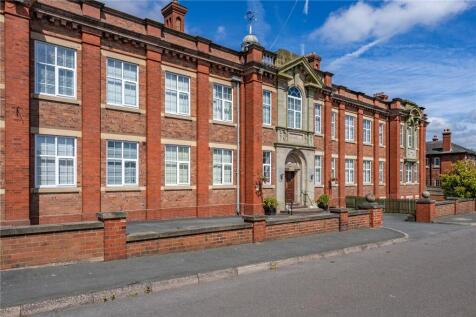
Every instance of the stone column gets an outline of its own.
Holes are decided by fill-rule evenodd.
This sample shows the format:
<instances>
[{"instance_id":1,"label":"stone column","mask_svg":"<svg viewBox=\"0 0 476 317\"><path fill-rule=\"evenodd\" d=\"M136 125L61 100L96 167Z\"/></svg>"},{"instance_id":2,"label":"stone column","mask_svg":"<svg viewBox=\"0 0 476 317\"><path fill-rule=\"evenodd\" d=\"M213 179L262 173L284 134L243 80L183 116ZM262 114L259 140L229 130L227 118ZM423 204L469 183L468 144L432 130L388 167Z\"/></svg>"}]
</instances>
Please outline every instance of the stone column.
<instances>
[{"instance_id":1,"label":"stone column","mask_svg":"<svg viewBox=\"0 0 476 317\"><path fill-rule=\"evenodd\" d=\"M422 198L417 200L416 203L416 210L415 221L418 222L431 223L435 217L436 209L435 201L430 199L430 194L426 191L421 194Z\"/></svg>"},{"instance_id":2,"label":"stone column","mask_svg":"<svg viewBox=\"0 0 476 317\"><path fill-rule=\"evenodd\" d=\"M98 219L104 223L104 261L107 261L127 258L127 251L126 247L127 235L126 231L127 221L127 216L125 212L102 212L97 214Z\"/></svg>"}]
</instances>

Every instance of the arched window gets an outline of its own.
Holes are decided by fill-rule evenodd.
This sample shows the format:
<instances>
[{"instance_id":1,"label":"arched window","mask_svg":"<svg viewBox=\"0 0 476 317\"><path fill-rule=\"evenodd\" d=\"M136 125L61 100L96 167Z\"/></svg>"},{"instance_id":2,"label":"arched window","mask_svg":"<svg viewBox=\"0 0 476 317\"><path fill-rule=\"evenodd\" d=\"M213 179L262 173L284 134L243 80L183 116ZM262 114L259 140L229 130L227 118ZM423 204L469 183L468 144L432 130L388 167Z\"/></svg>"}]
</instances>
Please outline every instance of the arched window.
<instances>
[{"instance_id":1,"label":"arched window","mask_svg":"<svg viewBox=\"0 0 476 317\"><path fill-rule=\"evenodd\" d=\"M302 102L301 93L298 88L292 87L288 89L288 128L301 129Z\"/></svg>"},{"instance_id":2,"label":"arched window","mask_svg":"<svg viewBox=\"0 0 476 317\"><path fill-rule=\"evenodd\" d=\"M177 17L175 23L175 28L177 31L181 31L181 19Z\"/></svg>"}]
</instances>

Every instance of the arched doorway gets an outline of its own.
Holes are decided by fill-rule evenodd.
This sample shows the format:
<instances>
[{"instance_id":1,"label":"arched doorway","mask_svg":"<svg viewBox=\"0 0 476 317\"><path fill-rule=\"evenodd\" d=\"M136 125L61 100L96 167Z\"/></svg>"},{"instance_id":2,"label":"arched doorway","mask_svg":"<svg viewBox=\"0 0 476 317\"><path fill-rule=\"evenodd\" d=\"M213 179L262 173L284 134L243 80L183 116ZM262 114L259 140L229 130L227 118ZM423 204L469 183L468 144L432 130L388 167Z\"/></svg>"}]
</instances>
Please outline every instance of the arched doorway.
<instances>
[{"instance_id":1,"label":"arched doorway","mask_svg":"<svg viewBox=\"0 0 476 317\"><path fill-rule=\"evenodd\" d=\"M285 163L285 174L284 181L285 179L284 190L284 197L285 203L292 203L296 205L301 205L303 204L301 192L305 189L302 187L305 182L305 175L304 171L306 170L305 163L305 159L301 152L295 150L290 152L287 157Z\"/></svg>"}]
</instances>

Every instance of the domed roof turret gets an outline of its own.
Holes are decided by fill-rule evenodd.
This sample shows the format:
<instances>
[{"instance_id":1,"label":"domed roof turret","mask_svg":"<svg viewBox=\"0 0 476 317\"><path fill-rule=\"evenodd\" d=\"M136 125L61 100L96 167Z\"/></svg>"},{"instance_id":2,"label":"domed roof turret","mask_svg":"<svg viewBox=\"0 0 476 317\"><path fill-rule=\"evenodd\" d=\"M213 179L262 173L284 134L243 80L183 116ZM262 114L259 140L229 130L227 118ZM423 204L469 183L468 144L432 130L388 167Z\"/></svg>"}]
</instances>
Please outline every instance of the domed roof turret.
<instances>
[{"instance_id":1,"label":"domed roof turret","mask_svg":"<svg viewBox=\"0 0 476 317\"><path fill-rule=\"evenodd\" d=\"M256 44L259 45L259 42L257 37L253 34L247 34L243 39L243 40L241 45L243 50L245 50L245 48L252 44Z\"/></svg>"}]
</instances>

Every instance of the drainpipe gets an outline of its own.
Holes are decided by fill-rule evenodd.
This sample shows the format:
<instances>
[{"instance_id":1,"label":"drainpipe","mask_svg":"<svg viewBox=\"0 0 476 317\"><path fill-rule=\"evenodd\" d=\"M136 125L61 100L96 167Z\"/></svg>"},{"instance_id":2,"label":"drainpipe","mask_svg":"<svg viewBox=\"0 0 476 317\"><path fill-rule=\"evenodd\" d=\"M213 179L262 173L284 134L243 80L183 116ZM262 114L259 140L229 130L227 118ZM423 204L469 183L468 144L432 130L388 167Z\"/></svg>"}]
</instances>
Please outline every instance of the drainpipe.
<instances>
[{"instance_id":1,"label":"drainpipe","mask_svg":"<svg viewBox=\"0 0 476 317\"><path fill-rule=\"evenodd\" d=\"M240 110L241 106L240 101L240 86L242 79L238 76L232 76L232 82L235 86L237 89L237 127L236 131L237 137L237 171L236 180L237 184L236 197L236 214L240 216L240 158L241 160L240 153Z\"/></svg>"}]
</instances>

